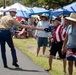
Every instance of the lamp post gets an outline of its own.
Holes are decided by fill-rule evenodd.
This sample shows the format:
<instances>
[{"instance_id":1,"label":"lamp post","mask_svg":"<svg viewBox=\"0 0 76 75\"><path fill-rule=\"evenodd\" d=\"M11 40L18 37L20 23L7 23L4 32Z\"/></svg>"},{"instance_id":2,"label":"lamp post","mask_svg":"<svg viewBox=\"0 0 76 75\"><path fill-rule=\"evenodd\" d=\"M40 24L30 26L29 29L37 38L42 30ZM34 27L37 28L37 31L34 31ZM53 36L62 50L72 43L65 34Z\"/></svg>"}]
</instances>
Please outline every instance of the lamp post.
<instances>
[{"instance_id":1,"label":"lamp post","mask_svg":"<svg viewBox=\"0 0 76 75\"><path fill-rule=\"evenodd\" d=\"M6 0L3 0L3 7L5 10L6 6ZM4 14L5 16L5 11Z\"/></svg>"}]
</instances>

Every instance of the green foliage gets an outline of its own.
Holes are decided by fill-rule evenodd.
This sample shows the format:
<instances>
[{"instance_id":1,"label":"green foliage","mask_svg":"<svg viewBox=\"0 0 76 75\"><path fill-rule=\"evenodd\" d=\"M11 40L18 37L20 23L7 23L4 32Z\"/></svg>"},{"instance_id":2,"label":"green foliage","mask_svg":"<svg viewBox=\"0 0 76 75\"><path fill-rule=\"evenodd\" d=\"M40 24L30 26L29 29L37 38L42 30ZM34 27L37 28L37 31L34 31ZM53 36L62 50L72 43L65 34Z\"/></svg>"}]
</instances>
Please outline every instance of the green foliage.
<instances>
[{"instance_id":1,"label":"green foliage","mask_svg":"<svg viewBox=\"0 0 76 75\"><path fill-rule=\"evenodd\" d=\"M32 7L35 6L39 6L39 4L38 0L34 1L36 0L25 0L23 3L24 5Z\"/></svg>"},{"instance_id":2,"label":"green foliage","mask_svg":"<svg viewBox=\"0 0 76 75\"><path fill-rule=\"evenodd\" d=\"M3 0L0 0L0 7L3 6Z\"/></svg>"},{"instance_id":3,"label":"green foliage","mask_svg":"<svg viewBox=\"0 0 76 75\"><path fill-rule=\"evenodd\" d=\"M23 4L27 6L40 6L45 5L46 6L47 5L51 8L62 7L76 1L76 0L35 0L37 1L33 0L25 0Z\"/></svg>"},{"instance_id":4,"label":"green foliage","mask_svg":"<svg viewBox=\"0 0 76 75\"><path fill-rule=\"evenodd\" d=\"M52 3L54 7L54 5L55 5L59 7L62 7L71 3L75 1L76 1L76 0L43 0L48 3L47 4L51 6Z\"/></svg>"},{"instance_id":5,"label":"green foliage","mask_svg":"<svg viewBox=\"0 0 76 75\"><path fill-rule=\"evenodd\" d=\"M6 0L6 5L9 6L13 3L9 0Z\"/></svg>"},{"instance_id":6,"label":"green foliage","mask_svg":"<svg viewBox=\"0 0 76 75\"><path fill-rule=\"evenodd\" d=\"M6 6L8 6L12 4L13 3L9 0L6 0ZM3 0L0 0L0 7L4 6L3 5Z\"/></svg>"},{"instance_id":7,"label":"green foliage","mask_svg":"<svg viewBox=\"0 0 76 75\"><path fill-rule=\"evenodd\" d=\"M42 7L43 5L46 6L47 5L51 8L55 8L59 7L57 8L62 7L76 1L76 0L24 0L22 3L26 6L31 6L29 7L38 6ZM11 0L6 0L6 5L8 6L12 4ZM3 0L0 0L0 7L3 6ZM20 1L22 0L18 0L16 1Z\"/></svg>"}]
</instances>

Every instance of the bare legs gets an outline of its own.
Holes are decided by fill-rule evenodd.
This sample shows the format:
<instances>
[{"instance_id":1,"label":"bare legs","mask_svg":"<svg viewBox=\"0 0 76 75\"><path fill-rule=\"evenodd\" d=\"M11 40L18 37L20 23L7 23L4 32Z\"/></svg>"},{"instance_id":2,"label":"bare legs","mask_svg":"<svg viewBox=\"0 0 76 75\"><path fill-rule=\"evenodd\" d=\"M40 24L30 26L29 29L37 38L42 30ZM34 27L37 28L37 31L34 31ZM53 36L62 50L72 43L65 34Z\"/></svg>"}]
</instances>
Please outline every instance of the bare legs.
<instances>
[{"instance_id":1,"label":"bare legs","mask_svg":"<svg viewBox=\"0 0 76 75\"><path fill-rule=\"evenodd\" d=\"M43 46L43 56L45 54L46 46ZM37 56L38 56L40 49L40 47L38 47L37 50Z\"/></svg>"},{"instance_id":2,"label":"bare legs","mask_svg":"<svg viewBox=\"0 0 76 75\"><path fill-rule=\"evenodd\" d=\"M67 58L63 59L63 70L66 74L66 59Z\"/></svg>"},{"instance_id":3,"label":"bare legs","mask_svg":"<svg viewBox=\"0 0 76 75\"><path fill-rule=\"evenodd\" d=\"M53 57L52 55L49 55L49 69L47 70L51 70L52 69L52 65Z\"/></svg>"},{"instance_id":4,"label":"bare legs","mask_svg":"<svg viewBox=\"0 0 76 75\"><path fill-rule=\"evenodd\" d=\"M73 61L68 61L68 69L69 75L73 75Z\"/></svg>"},{"instance_id":5,"label":"bare legs","mask_svg":"<svg viewBox=\"0 0 76 75\"><path fill-rule=\"evenodd\" d=\"M43 56L45 54L46 46L43 46Z\"/></svg>"},{"instance_id":6,"label":"bare legs","mask_svg":"<svg viewBox=\"0 0 76 75\"><path fill-rule=\"evenodd\" d=\"M73 75L73 61L68 61L68 69L69 75ZM49 71L52 69L53 56L51 54L49 57L49 69L46 70ZM63 59L63 70L66 74L66 59L67 58Z\"/></svg>"},{"instance_id":7,"label":"bare legs","mask_svg":"<svg viewBox=\"0 0 76 75\"><path fill-rule=\"evenodd\" d=\"M49 55L49 69L46 70L48 71L52 69L52 68L53 56L54 55ZM63 64L64 72L66 72L66 59L63 59Z\"/></svg>"},{"instance_id":8,"label":"bare legs","mask_svg":"<svg viewBox=\"0 0 76 75\"><path fill-rule=\"evenodd\" d=\"M40 49L40 47L38 47L37 50L37 56L38 56Z\"/></svg>"}]
</instances>

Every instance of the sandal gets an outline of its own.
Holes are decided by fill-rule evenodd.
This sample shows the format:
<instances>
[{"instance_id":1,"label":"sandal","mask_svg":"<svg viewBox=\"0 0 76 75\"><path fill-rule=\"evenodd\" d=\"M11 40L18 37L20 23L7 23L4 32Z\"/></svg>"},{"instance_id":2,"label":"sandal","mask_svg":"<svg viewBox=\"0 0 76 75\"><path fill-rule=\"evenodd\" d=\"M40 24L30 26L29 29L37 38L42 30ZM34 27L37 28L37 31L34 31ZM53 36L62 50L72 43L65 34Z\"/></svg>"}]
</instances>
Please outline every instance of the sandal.
<instances>
[{"instance_id":1,"label":"sandal","mask_svg":"<svg viewBox=\"0 0 76 75\"><path fill-rule=\"evenodd\" d=\"M45 71L50 71L52 69L48 68L50 69L46 69Z\"/></svg>"}]
</instances>

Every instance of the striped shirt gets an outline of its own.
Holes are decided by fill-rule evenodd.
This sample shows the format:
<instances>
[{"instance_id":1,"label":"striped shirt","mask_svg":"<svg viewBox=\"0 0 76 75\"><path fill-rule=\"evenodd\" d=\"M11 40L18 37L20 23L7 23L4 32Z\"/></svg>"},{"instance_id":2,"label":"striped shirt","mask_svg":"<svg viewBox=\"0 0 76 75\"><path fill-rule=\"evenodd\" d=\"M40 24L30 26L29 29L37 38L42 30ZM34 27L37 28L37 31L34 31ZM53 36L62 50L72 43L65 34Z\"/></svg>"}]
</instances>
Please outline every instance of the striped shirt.
<instances>
[{"instance_id":1,"label":"striped shirt","mask_svg":"<svg viewBox=\"0 0 76 75\"><path fill-rule=\"evenodd\" d=\"M66 32L63 26L62 25L58 25L53 27L50 26L49 28L45 28L44 31L48 32L52 32L53 36L52 34L54 42L58 42L63 41L66 35Z\"/></svg>"}]
</instances>

